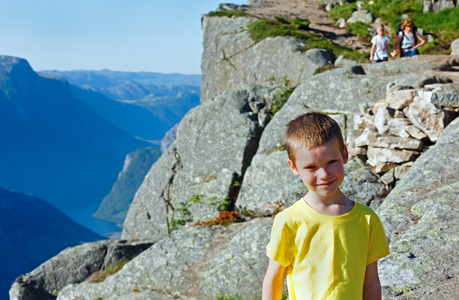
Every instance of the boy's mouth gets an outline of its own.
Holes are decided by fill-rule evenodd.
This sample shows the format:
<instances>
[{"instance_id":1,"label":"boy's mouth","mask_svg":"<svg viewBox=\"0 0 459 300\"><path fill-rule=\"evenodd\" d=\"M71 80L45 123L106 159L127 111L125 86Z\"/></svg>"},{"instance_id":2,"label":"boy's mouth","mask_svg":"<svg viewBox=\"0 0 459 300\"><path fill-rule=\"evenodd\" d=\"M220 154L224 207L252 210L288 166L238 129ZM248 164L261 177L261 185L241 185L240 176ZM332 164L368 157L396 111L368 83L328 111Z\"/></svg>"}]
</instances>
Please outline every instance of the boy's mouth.
<instances>
[{"instance_id":1,"label":"boy's mouth","mask_svg":"<svg viewBox=\"0 0 459 300\"><path fill-rule=\"evenodd\" d=\"M318 184L318 186L327 187L327 186L331 186L335 181L336 180L333 180L323 183Z\"/></svg>"}]
</instances>

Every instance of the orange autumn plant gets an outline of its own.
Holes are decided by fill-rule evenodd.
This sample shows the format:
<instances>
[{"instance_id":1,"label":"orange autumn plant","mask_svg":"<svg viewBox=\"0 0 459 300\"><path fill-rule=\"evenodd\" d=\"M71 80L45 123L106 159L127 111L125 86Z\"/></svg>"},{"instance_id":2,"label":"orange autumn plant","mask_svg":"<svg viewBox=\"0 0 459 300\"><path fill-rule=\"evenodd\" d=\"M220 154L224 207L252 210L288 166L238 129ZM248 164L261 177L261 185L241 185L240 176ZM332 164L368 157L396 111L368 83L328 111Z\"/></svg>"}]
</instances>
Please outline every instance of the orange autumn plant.
<instances>
[{"instance_id":1,"label":"orange autumn plant","mask_svg":"<svg viewBox=\"0 0 459 300\"><path fill-rule=\"evenodd\" d=\"M228 224L236 222L240 219L239 212L235 211L220 211L218 217L213 219L211 219L208 221L201 221L199 220L191 226L205 225L203 226L222 225L228 225Z\"/></svg>"}]
</instances>

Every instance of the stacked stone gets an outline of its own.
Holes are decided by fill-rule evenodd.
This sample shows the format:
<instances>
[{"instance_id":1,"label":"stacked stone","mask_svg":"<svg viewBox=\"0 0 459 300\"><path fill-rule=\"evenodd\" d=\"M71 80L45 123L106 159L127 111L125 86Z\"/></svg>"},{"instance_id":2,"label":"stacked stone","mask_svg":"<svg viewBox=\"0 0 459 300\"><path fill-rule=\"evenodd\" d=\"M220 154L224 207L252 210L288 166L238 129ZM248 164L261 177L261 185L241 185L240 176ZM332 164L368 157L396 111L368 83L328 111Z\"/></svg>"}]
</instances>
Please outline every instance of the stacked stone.
<instances>
[{"instance_id":1,"label":"stacked stone","mask_svg":"<svg viewBox=\"0 0 459 300\"><path fill-rule=\"evenodd\" d=\"M420 89L415 89L411 87L392 84L388 84L386 98L371 106L361 105L361 115L355 115L354 130L348 141L351 155L358 156L372 166L372 172L381 176L381 181L389 187L393 187L398 179L402 178L419 155L435 143L446 126L458 115L459 101L459 85L451 84L439 84L427 85Z\"/></svg>"}]
</instances>

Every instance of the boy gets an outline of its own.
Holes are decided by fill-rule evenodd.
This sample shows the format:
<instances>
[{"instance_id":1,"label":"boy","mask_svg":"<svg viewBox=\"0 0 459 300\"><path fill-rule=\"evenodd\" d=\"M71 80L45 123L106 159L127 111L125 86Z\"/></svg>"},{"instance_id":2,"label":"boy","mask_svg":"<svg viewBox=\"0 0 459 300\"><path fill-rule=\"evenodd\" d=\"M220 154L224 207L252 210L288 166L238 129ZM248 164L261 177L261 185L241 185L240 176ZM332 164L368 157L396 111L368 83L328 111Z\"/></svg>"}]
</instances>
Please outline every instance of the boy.
<instances>
[{"instance_id":1,"label":"boy","mask_svg":"<svg viewBox=\"0 0 459 300\"><path fill-rule=\"evenodd\" d=\"M327 115L319 113L309 113L298 117L289 123L286 133L286 146L289 158L288 163L294 175L300 176L308 191L304 197L275 217L270 241L267 247L267 255L270 260L263 284L263 300L274 299L281 299L285 272L287 270L287 281L290 300L301 299L319 300L323 299L344 300L367 299L381 299L381 288L378 275L377 260L389 254L389 249L382 225L376 214L369 208L347 198L339 189L344 177L344 166L348 159L348 151L344 144L339 125Z\"/></svg>"},{"instance_id":2,"label":"boy","mask_svg":"<svg viewBox=\"0 0 459 300\"><path fill-rule=\"evenodd\" d=\"M379 24L376 29L377 29L377 35L373 37L371 41L372 45L370 52L370 61L373 61L377 63L380 62L387 61L388 59L388 53L390 53L389 42L390 44L390 38L386 35L384 35L384 26L381 24Z\"/></svg>"}]
</instances>

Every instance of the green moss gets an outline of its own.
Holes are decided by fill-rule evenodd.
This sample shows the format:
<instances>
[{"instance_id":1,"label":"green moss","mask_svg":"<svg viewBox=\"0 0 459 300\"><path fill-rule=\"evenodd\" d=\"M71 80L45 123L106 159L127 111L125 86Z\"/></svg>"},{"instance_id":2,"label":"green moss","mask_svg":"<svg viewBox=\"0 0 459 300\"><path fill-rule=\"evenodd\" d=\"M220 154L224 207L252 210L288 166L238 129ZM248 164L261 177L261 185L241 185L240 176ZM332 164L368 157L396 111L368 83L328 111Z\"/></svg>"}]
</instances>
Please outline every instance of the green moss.
<instances>
[{"instance_id":1,"label":"green moss","mask_svg":"<svg viewBox=\"0 0 459 300\"><path fill-rule=\"evenodd\" d=\"M324 49L336 56L342 55L347 58L361 62L367 61L368 53L364 52L361 53L349 47L345 47L334 44L331 40L323 38L323 37L316 33L300 29L295 25L295 21L287 18L279 18L273 19L265 19L259 20L251 24L249 28L249 32L255 41L260 41L268 37L287 36L291 36L304 41L307 45L304 51L315 48ZM297 21L303 24L307 22L303 21Z\"/></svg>"},{"instance_id":2,"label":"green moss","mask_svg":"<svg viewBox=\"0 0 459 300\"><path fill-rule=\"evenodd\" d=\"M362 22L356 22L352 23L347 23L346 26L350 33L358 37L360 40L370 42L371 38L369 32L369 26L366 24Z\"/></svg>"},{"instance_id":3,"label":"green moss","mask_svg":"<svg viewBox=\"0 0 459 300\"><path fill-rule=\"evenodd\" d=\"M342 18L347 19L349 19L352 15L353 11L357 10L357 7L355 3L348 3L346 2L342 4L344 5L336 5L331 9L329 13L329 17L330 19L335 21Z\"/></svg>"},{"instance_id":4,"label":"green moss","mask_svg":"<svg viewBox=\"0 0 459 300\"><path fill-rule=\"evenodd\" d=\"M231 11L220 11L214 12L212 11L207 14L208 16L215 17L256 17L252 15L243 11L239 11L233 10Z\"/></svg>"},{"instance_id":5,"label":"green moss","mask_svg":"<svg viewBox=\"0 0 459 300\"><path fill-rule=\"evenodd\" d=\"M268 80L272 83L270 84L276 85L276 89L278 89L278 94L274 95L273 100L271 104L271 112L273 116L281 109L295 89L296 89L297 85L292 85L291 81L286 78L288 77L284 76L279 78L273 76Z\"/></svg>"}]
</instances>

